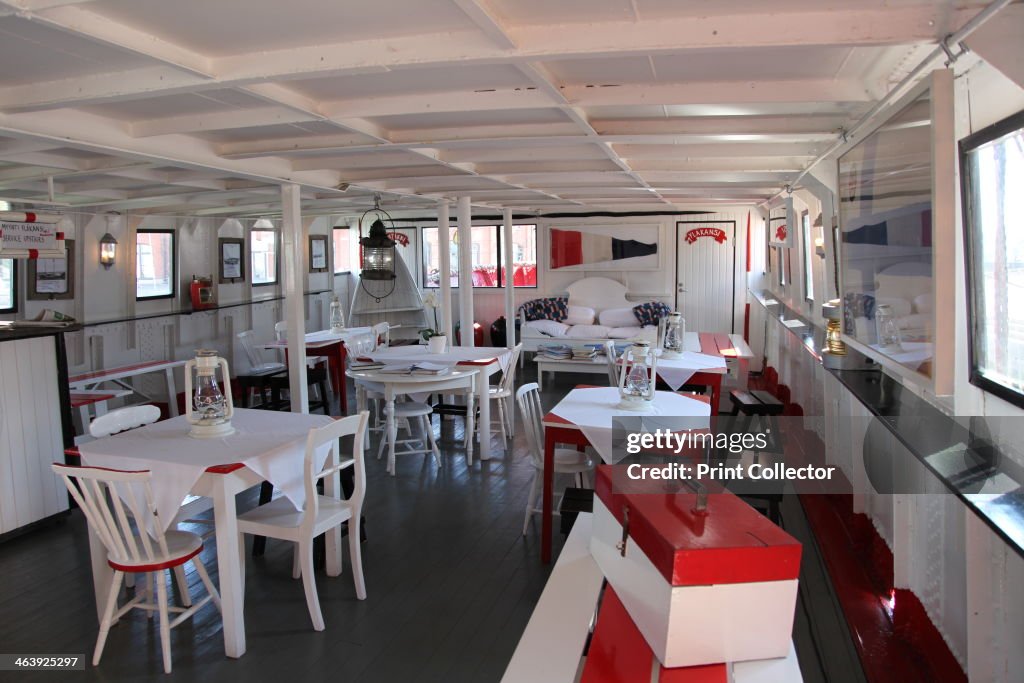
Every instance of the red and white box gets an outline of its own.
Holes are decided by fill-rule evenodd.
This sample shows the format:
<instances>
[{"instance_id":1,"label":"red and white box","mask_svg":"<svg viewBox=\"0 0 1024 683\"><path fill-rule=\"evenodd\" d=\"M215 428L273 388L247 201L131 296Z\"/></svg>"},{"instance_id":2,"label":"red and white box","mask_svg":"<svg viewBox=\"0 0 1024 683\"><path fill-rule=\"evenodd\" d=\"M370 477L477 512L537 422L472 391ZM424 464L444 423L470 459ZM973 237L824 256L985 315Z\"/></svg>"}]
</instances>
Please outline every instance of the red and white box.
<instances>
[{"instance_id":1,"label":"red and white box","mask_svg":"<svg viewBox=\"0 0 1024 683\"><path fill-rule=\"evenodd\" d=\"M600 466L596 478L591 553L660 662L666 667L686 667L707 664L785 657L789 654L802 548L799 542L737 497L727 492L708 494L706 510L698 511L696 493L629 493L623 466ZM624 486L613 488L613 476Z\"/></svg>"}]
</instances>

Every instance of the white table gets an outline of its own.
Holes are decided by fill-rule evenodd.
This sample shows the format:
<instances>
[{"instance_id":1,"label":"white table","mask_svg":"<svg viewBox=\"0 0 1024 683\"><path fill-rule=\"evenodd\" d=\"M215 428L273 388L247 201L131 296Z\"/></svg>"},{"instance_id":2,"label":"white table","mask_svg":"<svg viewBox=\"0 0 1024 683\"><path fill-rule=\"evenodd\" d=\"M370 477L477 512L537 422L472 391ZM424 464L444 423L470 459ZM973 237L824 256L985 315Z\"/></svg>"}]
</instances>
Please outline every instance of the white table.
<instances>
[{"instance_id":1,"label":"white table","mask_svg":"<svg viewBox=\"0 0 1024 683\"><path fill-rule=\"evenodd\" d=\"M133 470L148 469L154 473L151 484L158 509L166 521L172 521L185 494L210 497L213 502L216 546L226 655L240 658L246 651L242 591L243 556L239 543L235 495L265 480L273 481L296 504L296 483L301 490L305 444L309 430L329 424L332 419L326 416L258 410L236 409L233 421L237 433L220 439L194 439L188 436L188 424L182 416L80 445L82 462L87 465ZM90 548L98 615L102 610L104 592L110 584L112 572L106 560L106 550L90 529ZM182 494L183 479L191 478L194 473L195 478ZM328 547L328 558L337 553L337 548Z\"/></svg>"},{"instance_id":2,"label":"white table","mask_svg":"<svg viewBox=\"0 0 1024 683\"><path fill-rule=\"evenodd\" d=\"M606 355L599 355L592 359L579 360L550 358L538 353L532 357L537 367L538 388L543 391L543 373L548 372L554 373L562 372L603 375L607 377L608 373L608 361Z\"/></svg>"},{"instance_id":3,"label":"white table","mask_svg":"<svg viewBox=\"0 0 1024 683\"><path fill-rule=\"evenodd\" d=\"M103 382L112 382L128 390L145 395L123 380L140 375L160 372L164 373L167 388L168 408L169 415L173 417L178 416L177 397L174 375L174 369L185 365L186 361L148 361L131 365L90 372L74 376L69 379L69 385L71 389L93 389Z\"/></svg>"},{"instance_id":4,"label":"white table","mask_svg":"<svg viewBox=\"0 0 1024 683\"><path fill-rule=\"evenodd\" d=\"M388 471L393 474L393 465L395 457L395 444L397 437L397 422L394 417L395 398L400 395L410 395L415 401L429 394L459 389L466 389L468 397L466 431L466 455L468 464L472 464L472 436L474 426L473 383L477 376L477 371L472 368L467 369L453 369L441 375L426 375L385 373L377 370L363 371L347 370L346 374L357 382L357 411L366 410L366 386L362 382L369 382L379 386L384 396L387 417L386 428L389 441L388 456Z\"/></svg>"},{"instance_id":5,"label":"white table","mask_svg":"<svg viewBox=\"0 0 1024 683\"><path fill-rule=\"evenodd\" d=\"M308 333L304 335L304 339L307 355L318 356L325 356L328 360L328 366L335 395L339 397L340 401L342 414L348 414L347 391L344 380L344 372L346 353L346 345L356 336L367 335L372 332L372 327L351 327L340 331L322 330ZM283 351L287 349L287 340L280 339L272 342L261 344L259 348Z\"/></svg>"},{"instance_id":6,"label":"white table","mask_svg":"<svg viewBox=\"0 0 1024 683\"><path fill-rule=\"evenodd\" d=\"M475 388L479 405L481 430L479 457L483 462L491 458L489 378L500 370L506 370L511 359L512 350L505 347L454 347L441 354L431 354L426 346L409 345L381 349L366 355L374 361L387 364L427 362L455 366L461 369L475 369L477 376Z\"/></svg>"}]
</instances>

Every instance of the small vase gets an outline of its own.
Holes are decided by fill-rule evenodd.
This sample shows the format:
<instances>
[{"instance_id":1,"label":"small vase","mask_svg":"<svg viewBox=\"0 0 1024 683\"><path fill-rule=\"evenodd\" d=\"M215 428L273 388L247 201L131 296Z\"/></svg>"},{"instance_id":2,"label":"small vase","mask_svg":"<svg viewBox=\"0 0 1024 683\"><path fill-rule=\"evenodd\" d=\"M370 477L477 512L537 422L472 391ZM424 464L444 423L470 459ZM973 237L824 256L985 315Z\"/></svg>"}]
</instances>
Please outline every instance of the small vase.
<instances>
[{"instance_id":1,"label":"small vase","mask_svg":"<svg viewBox=\"0 0 1024 683\"><path fill-rule=\"evenodd\" d=\"M447 337L444 335L437 335L430 337L427 343L429 353L434 354L439 354L445 351L447 344Z\"/></svg>"}]
</instances>

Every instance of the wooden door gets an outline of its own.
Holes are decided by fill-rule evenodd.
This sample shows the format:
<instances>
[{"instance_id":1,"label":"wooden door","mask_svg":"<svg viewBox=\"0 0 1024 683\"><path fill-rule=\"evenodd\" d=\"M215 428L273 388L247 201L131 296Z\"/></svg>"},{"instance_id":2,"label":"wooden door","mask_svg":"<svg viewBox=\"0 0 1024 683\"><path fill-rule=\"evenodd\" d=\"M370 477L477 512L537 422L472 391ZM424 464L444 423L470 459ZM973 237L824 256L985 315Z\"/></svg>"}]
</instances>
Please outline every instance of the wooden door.
<instances>
[{"instance_id":1,"label":"wooden door","mask_svg":"<svg viewBox=\"0 0 1024 683\"><path fill-rule=\"evenodd\" d=\"M737 318L737 295L742 295L741 274L745 271L745 250L737 250L737 229L736 220L677 221L677 256L676 309L682 313L686 321L687 330L709 332L736 332ZM744 263L738 263L741 257Z\"/></svg>"}]
</instances>

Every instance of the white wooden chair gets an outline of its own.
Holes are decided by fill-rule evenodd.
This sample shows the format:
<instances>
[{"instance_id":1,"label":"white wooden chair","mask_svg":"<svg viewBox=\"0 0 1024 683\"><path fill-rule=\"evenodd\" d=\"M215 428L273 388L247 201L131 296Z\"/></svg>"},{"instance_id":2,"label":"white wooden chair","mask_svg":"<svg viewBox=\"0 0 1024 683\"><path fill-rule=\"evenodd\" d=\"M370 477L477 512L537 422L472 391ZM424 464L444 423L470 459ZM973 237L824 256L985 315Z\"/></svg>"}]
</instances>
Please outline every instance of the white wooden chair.
<instances>
[{"instance_id":1,"label":"white wooden chair","mask_svg":"<svg viewBox=\"0 0 1024 683\"><path fill-rule=\"evenodd\" d=\"M527 439L528 452L534 471L534 475L526 508L523 531L525 537L532 514L542 512L537 506L543 489L544 445L543 409L541 405L539 386L535 383L529 383L520 387L516 393L516 400L522 416ZM579 487L590 487L590 475L595 463L587 453L567 448L556 448L554 452L554 474L573 474Z\"/></svg>"},{"instance_id":2,"label":"white wooden chair","mask_svg":"<svg viewBox=\"0 0 1024 683\"><path fill-rule=\"evenodd\" d=\"M511 401L514 396L515 389L514 385L519 358L522 351L522 342L514 347L507 367L503 372L500 382L495 386L489 387L489 399L497 403L498 413L502 438L506 441L514 437L514 411Z\"/></svg>"},{"instance_id":3,"label":"white wooden chair","mask_svg":"<svg viewBox=\"0 0 1024 683\"><path fill-rule=\"evenodd\" d=\"M313 569L313 539L327 532L327 572L330 577L341 574L340 525L347 520L349 550L357 598L361 600L367 598L361 560L360 539L361 510L365 493L365 466L363 456L363 443L369 412L363 411L356 415L340 419L327 426L310 430L307 438L304 465L304 478L306 501L303 510L297 511L287 498L281 497L238 516L240 546L244 562L244 534L269 537L294 542L296 547L292 578L302 577L307 603L314 629L321 632L325 627L318 597ZM354 489L349 499L342 499L338 472L350 466L354 468ZM339 438L352 434L354 440L351 459L339 462ZM316 465L316 451L329 443L330 449L322 469ZM317 481L326 478L324 495L317 494Z\"/></svg>"},{"instance_id":4,"label":"white wooden chair","mask_svg":"<svg viewBox=\"0 0 1024 683\"><path fill-rule=\"evenodd\" d=\"M203 548L203 539L196 534L175 530L165 532L154 504L150 484L151 473L147 471L131 472L89 467L70 466L54 463L51 468L62 478L70 493L85 515L91 528L107 550L109 565L114 571L93 656L93 667L99 664L110 627L124 614L135 608L159 613L163 665L165 673L171 673L170 642L170 629L180 624L212 600L220 610L220 599L199 556ZM187 585L183 586L184 607L169 606L164 569L180 570L187 561L192 562L209 595L193 605L188 598ZM137 591L137 595L118 609L117 602L122 580L126 574L150 574L152 581L146 591ZM179 614L172 622L169 618L170 611ZM156 602L152 601L155 583Z\"/></svg>"},{"instance_id":5,"label":"white wooden chair","mask_svg":"<svg viewBox=\"0 0 1024 683\"><path fill-rule=\"evenodd\" d=\"M306 362L307 368L312 369L319 367L329 368L329 358L325 356L306 356ZM276 340L286 342L287 340L287 321L278 321L274 327ZM331 374L328 370L327 375L328 386L333 392ZM286 355L286 349L280 349L279 352L282 358ZM324 401L324 396L319 398Z\"/></svg>"}]
</instances>

